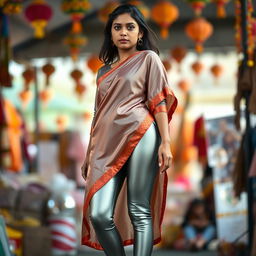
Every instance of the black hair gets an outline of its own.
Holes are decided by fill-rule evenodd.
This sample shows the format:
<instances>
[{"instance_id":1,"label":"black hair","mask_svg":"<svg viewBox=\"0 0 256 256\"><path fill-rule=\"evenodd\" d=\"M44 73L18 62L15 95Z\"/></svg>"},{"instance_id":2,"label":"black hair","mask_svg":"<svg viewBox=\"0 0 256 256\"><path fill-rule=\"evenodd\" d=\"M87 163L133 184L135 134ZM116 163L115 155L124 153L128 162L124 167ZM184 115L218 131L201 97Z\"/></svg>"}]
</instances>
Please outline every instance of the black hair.
<instances>
[{"instance_id":1,"label":"black hair","mask_svg":"<svg viewBox=\"0 0 256 256\"><path fill-rule=\"evenodd\" d=\"M204 208L204 211L207 216L209 219L209 220L213 222L213 218L212 214L209 209L206 203L203 199L198 198L194 198L189 204L186 212L184 218L182 225L183 227L188 224L188 223L190 219L193 215L193 212L196 207L201 206Z\"/></svg>"},{"instance_id":2,"label":"black hair","mask_svg":"<svg viewBox=\"0 0 256 256\"><path fill-rule=\"evenodd\" d=\"M155 41L157 38L154 32L150 29L145 20L144 17L138 9L134 5L126 4L122 4L116 8L113 12L109 14L109 17L105 27L104 34L104 41L99 54L99 59L106 64L112 63L118 56L118 52L117 48L113 43L111 37L111 30L113 21L121 14L129 13L132 18L138 23L140 31L143 32L143 38L142 36L143 44L136 46L138 51L145 50L152 50L159 54L159 50L155 44Z\"/></svg>"}]
</instances>

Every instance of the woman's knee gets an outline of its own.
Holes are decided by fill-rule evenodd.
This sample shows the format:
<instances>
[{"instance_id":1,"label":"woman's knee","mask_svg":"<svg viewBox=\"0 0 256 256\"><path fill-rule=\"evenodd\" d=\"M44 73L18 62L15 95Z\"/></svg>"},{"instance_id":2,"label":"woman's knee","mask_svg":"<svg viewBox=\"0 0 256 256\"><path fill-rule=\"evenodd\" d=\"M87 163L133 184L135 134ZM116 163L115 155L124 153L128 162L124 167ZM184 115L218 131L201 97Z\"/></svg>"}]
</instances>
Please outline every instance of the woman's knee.
<instances>
[{"instance_id":1,"label":"woman's knee","mask_svg":"<svg viewBox=\"0 0 256 256\"><path fill-rule=\"evenodd\" d=\"M112 228L114 226L113 217L114 216L108 216L110 215L104 212L96 211L91 211L89 217L94 227L103 228Z\"/></svg>"},{"instance_id":2,"label":"woman's knee","mask_svg":"<svg viewBox=\"0 0 256 256\"><path fill-rule=\"evenodd\" d=\"M129 202L128 206L128 210L130 218L132 222L138 222L144 220L142 221L149 219L147 220L151 220L151 213L150 204L148 203L133 202Z\"/></svg>"}]
</instances>

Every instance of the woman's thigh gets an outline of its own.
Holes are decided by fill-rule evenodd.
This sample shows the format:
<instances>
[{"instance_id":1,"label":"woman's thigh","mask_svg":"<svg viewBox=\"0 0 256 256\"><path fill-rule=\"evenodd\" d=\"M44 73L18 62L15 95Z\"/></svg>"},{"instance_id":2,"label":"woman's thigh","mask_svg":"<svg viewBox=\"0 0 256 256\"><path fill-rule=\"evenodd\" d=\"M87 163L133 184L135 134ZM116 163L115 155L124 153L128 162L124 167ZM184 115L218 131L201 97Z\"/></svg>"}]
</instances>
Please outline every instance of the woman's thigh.
<instances>
[{"instance_id":1,"label":"woman's thigh","mask_svg":"<svg viewBox=\"0 0 256 256\"><path fill-rule=\"evenodd\" d=\"M94 216L101 215L113 216L115 206L118 196L123 184L125 177L125 171L126 170L122 169L111 179L101 188L94 194L90 202L90 215Z\"/></svg>"},{"instance_id":2,"label":"woman's thigh","mask_svg":"<svg viewBox=\"0 0 256 256\"><path fill-rule=\"evenodd\" d=\"M150 200L151 193L156 175L159 169L158 164L158 150L161 140L157 125L153 122L140 141L134 150L127 163L127 180L128 196L128 200L140 200Z\"/></svg>"}]
</instances>

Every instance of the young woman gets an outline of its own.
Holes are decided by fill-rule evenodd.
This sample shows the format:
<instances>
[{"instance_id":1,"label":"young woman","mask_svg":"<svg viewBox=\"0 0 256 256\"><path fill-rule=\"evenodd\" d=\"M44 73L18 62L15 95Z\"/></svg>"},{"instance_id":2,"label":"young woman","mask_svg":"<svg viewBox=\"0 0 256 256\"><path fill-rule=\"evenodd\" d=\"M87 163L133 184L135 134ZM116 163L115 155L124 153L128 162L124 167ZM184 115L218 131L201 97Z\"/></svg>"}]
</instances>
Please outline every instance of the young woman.
<instances>
[{"instance_id":1,"label":"young woman","mask_svg":"<svg viewBox=\"0 0 256 256\"><path fill-rule=\"evenodd\" d=\"M98 71L94 118L92 124L90 140L85 161L82 167L82 175L86 181L82 237L82 244L104 251L107 256L125 256L123 245L134 244L134 256L147 256L151 255L153 244L160 242L161 224L165 207L167 179L166 169L171 165L172 155L170 149L170 139L168 124L177 105L177 101L168 85L166 72L157 54L158 50L152 42L152 33L138 9L131 5L121 5L111 13L105 28L105 38L100 54L100 59L106 64Z\"/></svg>"}]
</instances>

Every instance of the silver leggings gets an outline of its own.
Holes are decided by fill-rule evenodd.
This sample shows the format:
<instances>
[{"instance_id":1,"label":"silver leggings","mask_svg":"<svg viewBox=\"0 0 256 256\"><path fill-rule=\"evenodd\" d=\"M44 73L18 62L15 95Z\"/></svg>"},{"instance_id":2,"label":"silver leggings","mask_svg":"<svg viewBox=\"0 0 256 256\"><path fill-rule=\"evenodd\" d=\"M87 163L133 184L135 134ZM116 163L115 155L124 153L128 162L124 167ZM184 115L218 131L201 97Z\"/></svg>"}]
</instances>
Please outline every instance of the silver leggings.
<instances>
[{"instance_id":1,"label":"silver leggings","mask_svg":"<svg viewBox=\"0 0 256 256\"><path fill-rule=\"evenodd\" d=\"M134 229L134 256L150 256L153 248L153 230L150 206L150 199L154 182L158 169L158 150L161 140L157 125L153 122L142 138L129 158L120 171L98 191L93 196L90 203L90 219L92 223L99 241L104 251L107 256L125 256L125 252L122 243L120 235L113 220L114 210L118 195L124 182L125 177L127 177L127 194L129 215Z\"/></svg>"}]
</instances>

